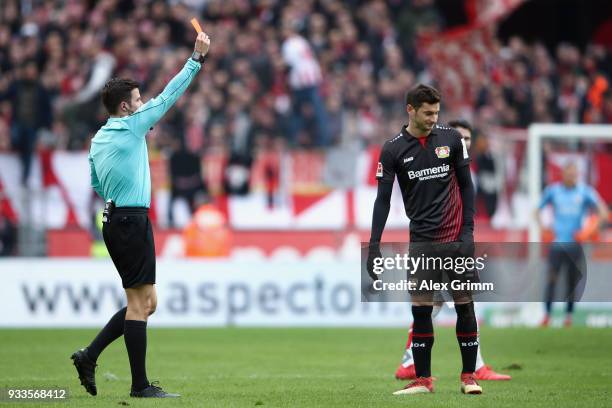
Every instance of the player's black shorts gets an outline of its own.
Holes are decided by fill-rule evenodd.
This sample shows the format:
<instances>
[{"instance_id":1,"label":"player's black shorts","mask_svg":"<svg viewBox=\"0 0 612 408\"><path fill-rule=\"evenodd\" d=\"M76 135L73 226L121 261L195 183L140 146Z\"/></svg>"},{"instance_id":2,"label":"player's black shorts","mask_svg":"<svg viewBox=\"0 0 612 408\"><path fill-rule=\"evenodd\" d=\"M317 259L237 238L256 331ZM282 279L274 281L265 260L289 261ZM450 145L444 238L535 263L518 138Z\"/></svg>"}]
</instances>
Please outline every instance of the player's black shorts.
<instances>
[{"instance_id":1,"label":"player's black shorts","mask_svg":"<svg viewBox=\"0 0 612 408\"><path fill-rule=\"evenodd\" d=\"M475 256L473 243L452 242L448 243L424 242L411 242L409 249L410 257L416 257L420 258L419 268L408 272L407 280L415 283L415 290L410 291L411 297L427 298L435 301L462 300L471 299L472 291L469 284L479 282L479 277L477 272L469 262L466 265L466 258Z\"/></svg>"},{"instance_id":2,"label":"player's black shorts","mask_svg":"<svg viewBox=\"0 0 612 408\"><path fill-rule=\"evenodd\" d=\"M123 288L134 288L143 284L154 284L156 275L156 265L154 239L151 225L148 215L148 209L143 207L116 207L110 218L110 223L104 223L102 232L105 244L122 280Z\"/></svg>"}]
</instances>

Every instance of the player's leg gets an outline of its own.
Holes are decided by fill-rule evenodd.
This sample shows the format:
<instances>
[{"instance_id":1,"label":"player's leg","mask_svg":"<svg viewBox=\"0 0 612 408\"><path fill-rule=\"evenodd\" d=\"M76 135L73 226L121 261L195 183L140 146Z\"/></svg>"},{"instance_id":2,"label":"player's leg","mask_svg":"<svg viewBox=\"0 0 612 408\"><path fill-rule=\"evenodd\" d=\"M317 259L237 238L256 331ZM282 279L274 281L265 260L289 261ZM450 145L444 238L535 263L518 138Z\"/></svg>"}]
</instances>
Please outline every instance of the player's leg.
<instances>
[{"instance_id":1,"label":"player's leg","mask_svg":"<svg viewBox=\"0 0 612 408\"><path fill-rule=\"evenodd\" d=\"M150 295L148 299L147 309L147 313L149 317L150 316L155 313L155 312L157 308L157 297L156 288L153 284L153 287Z\"/></svg>"},{"instance_id":2,"label":"player's leg","mask_svg":"<svg viewBox=\"0 0 612 408\"><path fill-rule=\"evenodd\" d=\"M88 356L94 361L96 361L98 357L105 348L119 337L123 335L125 318L127 309L127 307L124 307L117 312L108 322L106 325L87 348Z\"/></svg>"},{"instance_id":3,"label":"player's leg","mask_svg":"<svg viewBox=\"0 0 612 408\"><path fill-rule=\"evenodd\" d=\"M430 289L421 289L421 283L427 281L439 281L439 271L430 269L422 265L418 269L411 271L408 277L411 281L415 282L417 290L411 292L413 324L412 329L412 355L414 362L416 379L394 394L395 395L426 393L433 391L433 384L431 376L431 352L434 341L434 335L432 317L434 298L434 291ZM411 243L410 252L423 256L423 257L435 255L435 249L428 243Z\"/></svg>"},{"instance_id":4,"label":"player's leg","mask_svg":"<svg viewBox=\"0 0 612 408\"><path fill-rule=\"evenodd\" d=\"M76 369L81 383L85 388L87 392L93 395L97 395L97 389L95 381L95 371L97 358L104 349L111 343L124 333L125 319L127 308L122 308L112 317L88 347L80 350L72 354L71 358ZM102 229L105 244L114 263L123 279L122 271L124 270L125 260L118 256L117 248L121 245L119 226L116 222L112 224L112 229L106 221Z\"/></svg>"},{"instance_id":5,"label":"player's leg","mask_svg":"<svg viewBox=\"0 0 612 408\"><path fill-rule=\"evenodd\" d=\"M482 389L478 384L474 375L478 349L478 331L473 302L469 296L461 296L455 298L455 309L457 314L456 331L456 335L460 350L462 361L461 384L461 392L468 394L478 394L482 393Z\"/></svg>"},{"instance_id":6,"label":"player's leg","mask_svg":"<svg viewBox=\"0 0 612 408\"><path fill-rule=\"evenodd\" d=\"M482 394L482 389L474 376L478 350L478 330L476 318L474 310L474 303L471 291L450 289L450 293L452 296L457 317L456 324L456 336L460 351L462 363L462 369L460 377L461 385L461 392L467 394ZM452 244L443 246L443 253L441 256L452 259L454 258L463 260L465 256L469 256L473 257L474 249L471 244L465 245L462 243L450 243ZM474 270L456 271L453 269L446 269L444 276L448 282L460 283L461 284L480 280Z\"/></svg>"},{"instance_id":7,"label":"player's leg","mask_svg":"<svg viewBox=\"0 0 612 408\"><path fill-rule=\"evenodd\" d=\"M484 360L481 353L481 348L482 346L481 341L480 334L479 332L478 340L477 353L475 371L474 375L477 380L494 381L504 381L511 380L511 376L503 374L498 373L492 369L489 365L485 364Z\"/></svg>"},{"instance_id":8,"label":"player's leg","mask_svg":"<svg viewBox=\"0 0 612 408\"><path fill-rule=\"evenodd\" d=\"M432 317L433 305L431 304L417 302L412 306L413 324L412 352L415 365L416 377L431 377L431 351L434 341L434 335Z\"/></svg>"},{"instance_id":9,"label":"player's leg","mask_svg":"<svg viewBox=\"0 0 612 408\"><path fill-rule=\"evenodd\" d=\"M567 281L567 293L566 297L567 301L566 311L566 315L564 323L564 327L570 327L572 324L572 320L574 309L574 304L578 283L582 276L581 269L584 257L580 244L568 244L567 259L566 265L568 278Z\"/></svg>"},{"instance_id":10,"label":"player's leg","mask_svg":"<svg viewBox=\"0 0 612 408\"><path fill-rule=\"evenodd\" d=\"M564 322L564 326L566 327L570 327L572 326L574 307L574 301L569 301L567 302L566 311L566 316Z\"/></svg>"},{"instance_id":11,"label":"player's leg","mask_svg":"<svg viewBox=\"0 0 612 408\"><path fill-rule=\"evenodd\" d=\"M414 365L414 361L412 353L412 340L413 326L411 323L408 333L408 338L406 343L404 352L402 356L401 362L395 373L395 378L399 380L407 380L416 378L416 375Z\"/></svg>"},{"instance_id":12,"label":"player's leg","mask_svg":"<svg viewBox=\"0 0 612 408\"><path fill-rule=\"evenodd\" d=\"M414 362L416 379L412 382L408 384L401 390L394 392L394 395L399 395L433 392L433 384L431 374L431 352L434 341L434 336L432 318L433 303L431 295L424 295L426 296L413 297L412 313L413 317L412 352Z\"/></svg>"},{"instance_id":13,"label":"player's leg","mask_svg":"<svg viewBox=\"0 0 612 408\"><path fill-rule=\"evenodd\" d=\"M476 364L475 368L477 373L480 368L486 367L483 358L481 354L481 345L480 336L478 339L478 348L476 360ZM448 304L449 308L454 308L454 304Z\"/></svg>"},{"instance_id":14,"label":"player's leg","mask_svg":"<svg viewBox=\"0 0 612 408\"><path fill-rule=\"evenodd\" d=\"M401 380L407 380L416 378L416 374L414 366L414 361L412 353L412 340L413 326L412 323L408 332L408 338L406 344L405 349L400 365L397 369L395 375L396 379ZM439 313L443 306L443 302L435 302L433 306L432 315L432 320L434 320Z\"/></svg>"},{"instance_id":15,"label":"player's leg","mask_svg":"<svg viewBox=\"0 0 612 408\"><path fill-rule=\"evenodd\" d=\"M149 383L146 370L147 332L147 319L155 311L157 300L155 284L156 278L156 264L153 232L151 224L146 211L126 209L118 213L118 220L113 216L110 226L114 225L121 231L120 237L127 248L119 256L115 256L114 260L121 275L127 298L127 307L124 328L124 340L128 354L132 378L131 397L155 398L176 397L176 394L168 394L157 386Z\"/></svg>"},{"instance_id":16,"label":"player's leg","mask_svg":"<svg viewBox=\"0 0 612 408\"><path fill-rule=\"evenodd\" d=\"M132 378L132 383L131 390L137 392L141 391L149 386L149 382L146 373L146 357L147 337L146 335L147 321L149 314L149 303L154 287L152 284L144 284L136 287L125 289L128 301L124 331L124 339L129 359Z\"/></svg>"},{"instance_id":17,"label":"player's leg","mask_svg":"<svg viewBox=\"0 0 612 408\"><path fill-rule=\"evenodd\" d=\"M460 347L462 359L462 373L473 373L475 370L478 346L478 331L473 302L465 303L455 304L456 314L457 312L456 331L457 339Z\"/></svg>"},{"instance_id":18,"label":"player's leg","mask_svg":"<svg viewBox=\"0 0 612 408\"><path fill-rule=\"evenodd\" d=\"M478 336L478 344L476 360L476 364L475 366L476 372L480 369L484 367L485 367L485 365L481 352L481 346L480 333Z\"/></svg>"},{"instance_id":19,"label":"player's leg","mask_svg":"<svg viewBox=\"0 0 612 408\"><path fill-rule=\"evenodd\" d=\"M134 288L126 288L126 293L128 297L128 306L126 314L124 337L125 342L128 353L132 378L132 390L129 396L143 398L162 398L177 397L180 395L167 393L156 385L149 383L146 372L147 327L147 323L148 317L154 313L157 303L156 287L152 284L144 284Z\"/></svg>"},{"instance_id":20,"label":"player's leg","mask_svg":"<svg viewBox=\"0 0 612 408\"><path fill-rule=\"evenodd\" d=\"M71 357L79 375L80 382L85 388L87 392L93 395L97 395L97 389L95 381L95 374L96 362L99 356L106 347L118 338L123 335L125 317L127 308L125 307L117 312L107 323L106 325L93 340L89 346L74 353Z\"/></svg>"},{"instance_id":21,"label":"player's leg","mask_svg":"<svg viewBox=\"0 0 612 408\"><path fill-rule=\"evenodd\" d=\"M548 276L545 297L545 317L541 324L542 327L547 327L550 322L550 318L555 287L558 279L559 271L563 262L563 253L558 243L553 243L550 247L548 261Z\"/></svg>"}]
</instances>

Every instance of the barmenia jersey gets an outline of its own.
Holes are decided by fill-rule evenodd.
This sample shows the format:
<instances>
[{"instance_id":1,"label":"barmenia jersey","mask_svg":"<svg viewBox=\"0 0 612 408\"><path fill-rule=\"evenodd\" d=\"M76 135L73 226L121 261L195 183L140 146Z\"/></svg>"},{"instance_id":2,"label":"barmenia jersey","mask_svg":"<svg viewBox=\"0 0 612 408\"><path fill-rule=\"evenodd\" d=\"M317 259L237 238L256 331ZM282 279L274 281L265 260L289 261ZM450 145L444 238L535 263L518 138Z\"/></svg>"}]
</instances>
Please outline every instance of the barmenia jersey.
<instances>
[{"instance_id":1,"label":"barmenia jersey","mask_svg":"<svg viewBox=\"0 0 612 408\"><path fill-rule=\"evenodd\" d=\"M385 143L382 149L376 173L376 177L380 183L393 183L396 175L401 191L406 214L410 220L410 241L415 242L449 242L457 240L462 224L462 202L459 187L454 169L469 165L470 159L460 133L455 129L437 124L428 136L420 139L408 133L405 125L399 134Z\"/></svg>"}]
</instances>

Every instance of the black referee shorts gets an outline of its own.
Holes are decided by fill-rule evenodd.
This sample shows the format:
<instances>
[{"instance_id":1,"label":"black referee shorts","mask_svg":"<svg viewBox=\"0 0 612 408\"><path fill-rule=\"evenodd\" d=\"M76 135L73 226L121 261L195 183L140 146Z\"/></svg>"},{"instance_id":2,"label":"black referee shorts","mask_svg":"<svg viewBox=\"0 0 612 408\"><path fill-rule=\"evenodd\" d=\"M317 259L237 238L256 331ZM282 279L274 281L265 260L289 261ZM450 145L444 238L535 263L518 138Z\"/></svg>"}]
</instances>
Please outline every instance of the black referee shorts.
<instances>
[{"instance_id":1,"label":"black referee shorts","mask_svg":"<svg viewBox=\"0 0 612 408\"><path fill-rule=\"evenodd\" d=\"M154 284L156 275L156 265L154 239L151 225L148 215L148 209L143 207L116 207L113 212L110 219L110 223L104 223L102 231L105 244L122 280L123 288L134 288L144 284Z\"/></svg>"}]
</instances>

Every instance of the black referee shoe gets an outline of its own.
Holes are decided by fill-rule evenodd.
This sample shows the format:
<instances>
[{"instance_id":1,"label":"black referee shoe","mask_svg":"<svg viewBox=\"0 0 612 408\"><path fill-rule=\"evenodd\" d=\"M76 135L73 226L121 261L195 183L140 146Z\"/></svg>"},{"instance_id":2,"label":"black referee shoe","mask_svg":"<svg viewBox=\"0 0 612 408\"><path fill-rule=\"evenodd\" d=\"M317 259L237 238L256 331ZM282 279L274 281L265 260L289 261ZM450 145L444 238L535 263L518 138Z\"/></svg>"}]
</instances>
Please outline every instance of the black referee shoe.
<instances>
[{"instance_id":1,"label":"black referee shoe","mask_svg":"<svg viewBox=\"0 0 612 408\"><path fill-rule=\"evenodd\" d=\"M177 398L181 396L179 394L169 393L165 392L161 387L158 386L159 382L155 381L150 383L148 387L140 391L136 391L132 390L130 394L131 397L142 398Z\"/></svg>"},{"instance_id":2,"label":"black referee shoe","mask_svg":"<svg viewBox=\"0 0 612 408\"><path fill-rule=\"evenodd\" d=\"M88 393L94 396L97 395L97 388L95 382L95 371L97 364L90 359L87 353L87 349L85 348L72 354L70 358L73 360L73 363L77 370L80 381Z\"/></svg>"}]
</instances>

